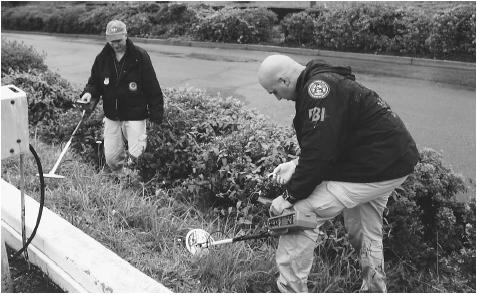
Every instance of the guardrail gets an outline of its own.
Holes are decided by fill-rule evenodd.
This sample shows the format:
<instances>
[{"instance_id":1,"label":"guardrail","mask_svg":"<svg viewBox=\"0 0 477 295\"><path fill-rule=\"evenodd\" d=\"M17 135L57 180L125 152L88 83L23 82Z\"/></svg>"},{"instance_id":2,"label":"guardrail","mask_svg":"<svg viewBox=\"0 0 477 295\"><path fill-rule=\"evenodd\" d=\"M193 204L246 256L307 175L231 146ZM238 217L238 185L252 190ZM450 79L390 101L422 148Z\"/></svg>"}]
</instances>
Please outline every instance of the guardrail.
<instances>
[{"instance_id":1,"label":"guardrail","mask_svg":"<svg viewBox=\"0 0 477 295\"><path fill-rule=\"evenodd\" d=\"M152 293L173 293L169 289L140 271L113 252L47 208L44 208L40 225L36 235L28 249L30 261L39 267L53 281L64 290L73 293L95 292L106 293L127 293L131 292ZM1 202L2 236L7 244L16 251L22 247L20 211L20 190L2 179L1 184ZM40 204L25 194L25 214L27 237L31 234L38 210Z\"/></svg>"}]
</instances>

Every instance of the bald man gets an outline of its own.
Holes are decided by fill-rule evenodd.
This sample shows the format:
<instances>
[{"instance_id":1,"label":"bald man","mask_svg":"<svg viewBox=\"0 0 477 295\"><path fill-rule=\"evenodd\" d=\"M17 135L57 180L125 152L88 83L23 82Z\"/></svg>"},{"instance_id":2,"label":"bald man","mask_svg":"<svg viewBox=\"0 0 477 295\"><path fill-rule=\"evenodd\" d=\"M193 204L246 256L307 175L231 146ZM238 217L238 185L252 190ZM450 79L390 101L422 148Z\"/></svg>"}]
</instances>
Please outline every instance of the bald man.
<instances>
[{"instance_id":1,"label":"bald man","mask_svg":"<svg viewBox=\"0 0 477 295\"><path fill-rule=\"evenodd\" d=\"M334 67L314 59L304 66L285 55L271 55L261 63L258 73L259 83L279 100L283 99L295 102L296 113L293 123L301 152L299 158L275 167L272 179L287 186L285 193L274 199L270 208L270 215L278 215L288 208L317 215L318 225L315 230L300 230L280 237L275 259L279 270L277 286L281 292L308 292L307 281L313 262L313 255L321 225L343 212L345 225L350 241L359 254L363 280L360 292L386 292L382 238L383 212L392 191L403 183L418 161L419 155L415 142L401 120L377 93L357 83L349 67Z\"/></svg>"}]
</instances>

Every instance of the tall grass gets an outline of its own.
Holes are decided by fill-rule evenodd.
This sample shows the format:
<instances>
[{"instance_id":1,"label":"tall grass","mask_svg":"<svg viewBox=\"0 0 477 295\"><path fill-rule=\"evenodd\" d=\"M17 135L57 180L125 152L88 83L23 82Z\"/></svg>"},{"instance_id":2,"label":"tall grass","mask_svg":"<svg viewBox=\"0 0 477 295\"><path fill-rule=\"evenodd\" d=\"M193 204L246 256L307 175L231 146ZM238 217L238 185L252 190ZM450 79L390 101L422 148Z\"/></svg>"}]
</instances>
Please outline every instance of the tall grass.
<instances>
[{"instance_id":1,"label":"tall grass","mask_svg":"<svg viewBox=\"0 0 477 295\"><path fill-rule=\"evenodd\" d=\"M133 175L121 175L118 179L110 175L99 173L87 164L78 161L78 157L69 150L56 172L66 179L46 179L46 195L45 206L76 226L146 274L157 280L175 292L272 292L278 273L273 259L278 240L274 238L228 244L210 248L208 255L192 256L184 246L184 237L191 228L203 228L217 240L243 234L236 215L219 213L203 212L193 203L185 198L178 198L176 191L159 189L151 191ZM335 228L331 232L323 233L315 252L315 259L309 278L309 292L347 292L360 289L360 274L358 257L349 243L343 243L344 236L341 228ZM53 166L63 146L48 145L34 139L33 144L41 159L45 173ZM26 193L38 201L39 193L36 165L32 156L28 155L25 161ZM2 161L2 178L15 185L19 184L19 162L16 157ZM422 292L444 292L446 288L428 283L432 278L419 277L414 279ZM398 265L388 271L393 280L408 279L394 277L403 273L406 266ZM399 286L392 284L389 291L400 291ZM408 270L409 276L414 272Z\"/></svg>"},{"instance_id":2,"label":"tall grass","mask_svg":"<svg viewBox=\"0 0 477 295\"><path fill-rule=\"evenodd\" d=\"M186 250L182 241L188 231L194 228L202 228L210 232L223 232L223 238L232 236L237 225L233 219L225 222L215 218L207 221L203 215L193 204L179 201L172 197L173 193L163 190L152 192L146 191L142 183L130 176L120 176L119 183L113 177L96 172L86 164L76 161L76 156L69 151L57 170L57 174L64 175L65 179L46 179L46 197L45 206L56 213L94 238L142 271L161 282L175 292L247 292L250 284L261 285L265 280L274 281L273 250L267 243L257 251L248 244L242 242L210 250L209 255L202 257L194 257ZM26 193L35 199L39 200L39 191L36 167L32 156L26 156L25 165ZM61 150L61 146L49 146L38 141L34 146L40 156L45 173L53 166ZM19 162L16 157L2 161L2 178L15 185L19 184Z\"/></svg>"},{"instance_id":3,"label":"tall grass","mask_svg":"<svg viewBox=\"0 0 477 295\"><path fill-rule=\"evenodd\" d=\"M118 180L109 175L95 172L93 168L76 160L77 156L69 151L60 165L57 174L64 175L65 179L46 179L46 195L45 206L88 234L139 269L175 292L270 292L278 274L273 257L277 242L275 238L228 244L211 248L207 256L191 256L184 246L183 240L189 229L202 228L209 232L217 240L243 234L236 216L205 213L197 209L195 204L175 197L176 192L159 189L154 192L147 191L143 183L133 176L122 175ZM355 288L357 279L356 256L351 264L347 263L349 257L354 255L349 248L334 257L319 255L315 262L310 278L314 283L309 291L345 291L344 286ZM39 191L36 166L32 156L27 155L25 162L26 193L35 199L39 200ZM53 166L63 146L49 146L41 142L34 141L33 145L40 156L45 173ZM2 161L2 178L15 185L19 184L19 162L16 157ZM332 244L328 243L317 247L318 252L331 253Z\"/></svg>"}]
</instances>

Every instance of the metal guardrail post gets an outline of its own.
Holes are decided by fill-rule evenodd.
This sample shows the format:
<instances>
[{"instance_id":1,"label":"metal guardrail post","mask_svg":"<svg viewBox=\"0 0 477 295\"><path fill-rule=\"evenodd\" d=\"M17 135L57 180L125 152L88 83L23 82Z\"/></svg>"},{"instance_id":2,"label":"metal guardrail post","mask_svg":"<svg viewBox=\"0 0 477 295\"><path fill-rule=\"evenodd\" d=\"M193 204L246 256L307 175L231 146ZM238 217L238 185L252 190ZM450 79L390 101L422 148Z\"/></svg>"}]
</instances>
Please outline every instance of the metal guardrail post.
<instances>
[{"instance_id":1,"label":"metal guardrail post","mask_svg":"<svg viewBox=\"0 0 477 295\"><path fill-rule=\"evenodd\" d=\"M1 259L2 263L1 268L1 292L4 293L11 293L14 291L13 288L13 280L12 282L9 266L8 255L7 257L6 246L4 240L3 233L1 236Z\"/></svg>"}]
</instances>

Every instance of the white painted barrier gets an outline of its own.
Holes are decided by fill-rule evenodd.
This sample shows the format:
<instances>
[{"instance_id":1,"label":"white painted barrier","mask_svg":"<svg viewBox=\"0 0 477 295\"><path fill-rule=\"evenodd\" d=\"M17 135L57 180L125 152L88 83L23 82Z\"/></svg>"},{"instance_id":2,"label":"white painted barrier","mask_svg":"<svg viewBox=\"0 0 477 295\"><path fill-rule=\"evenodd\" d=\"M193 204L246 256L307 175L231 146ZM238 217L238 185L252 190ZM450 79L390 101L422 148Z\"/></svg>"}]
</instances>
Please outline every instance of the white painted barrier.
<instances>
[{"instance_id":1,"label":"white painted barrier","mask_svg":"<svg viewBox=\"0 0 477 295\"><path fill-rule=\"evenodd\" d=\"M28 249L31 262L39 267L57 284L66 291L74 293L94 292L109 293L172 293L169 289L132 266L126 261L74 226L50 210L44 207L41 222L36 234ZM1 179L1 203L2 235L9 246L16 250L21 249L20 191L12 185ZM36 222L39 205L34 199L25 195L27 236L30 236Z\"/></svg>"}]
</instances>

